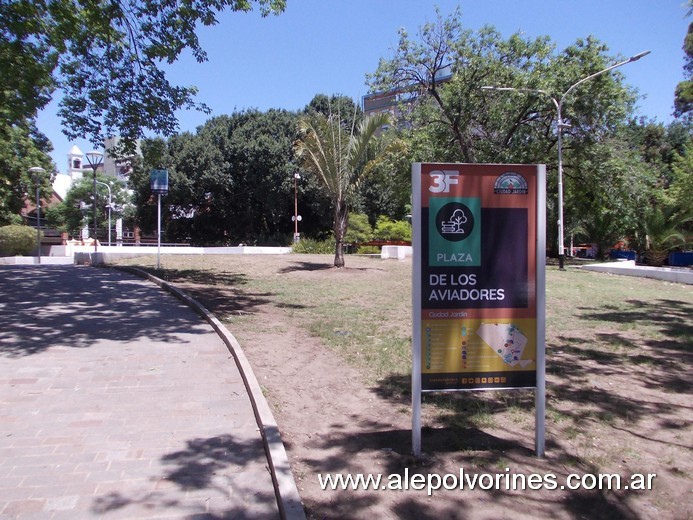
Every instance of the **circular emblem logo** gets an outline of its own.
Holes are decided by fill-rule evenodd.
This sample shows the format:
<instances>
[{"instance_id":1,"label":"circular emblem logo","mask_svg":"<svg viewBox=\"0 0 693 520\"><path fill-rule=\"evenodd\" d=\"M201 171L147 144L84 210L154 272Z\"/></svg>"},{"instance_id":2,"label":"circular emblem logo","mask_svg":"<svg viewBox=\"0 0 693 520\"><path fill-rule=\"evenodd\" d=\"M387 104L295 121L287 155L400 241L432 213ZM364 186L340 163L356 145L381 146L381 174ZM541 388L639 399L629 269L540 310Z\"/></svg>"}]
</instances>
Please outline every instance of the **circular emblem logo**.
<instances>
[{"instance_id":1,"label":"circular emblem logo","mask_svg":"<svg viewBox=\"0 0 693 520\"><path fill-rule=\"evenodd\" d=\"M436 216L436 227L440 235L448 241L457 242L464 240L469 237L473 230L474 226L474 219L473 214L469 207L462 203L458 202L450 202L442 207L438 212Z\"/></svg>"},{"instance_id":2,"label":"circular emblem logo","mask_svg":"<svg viewBox=\"0 0 693 520\"><path fill-rule=\"evenodd\" d=\"M528 185L525 179L518 173L510 171L503 174L497 178L494 184L494 194L519 195L526 195L528 192Z\"/></svg>"}]
</instances>

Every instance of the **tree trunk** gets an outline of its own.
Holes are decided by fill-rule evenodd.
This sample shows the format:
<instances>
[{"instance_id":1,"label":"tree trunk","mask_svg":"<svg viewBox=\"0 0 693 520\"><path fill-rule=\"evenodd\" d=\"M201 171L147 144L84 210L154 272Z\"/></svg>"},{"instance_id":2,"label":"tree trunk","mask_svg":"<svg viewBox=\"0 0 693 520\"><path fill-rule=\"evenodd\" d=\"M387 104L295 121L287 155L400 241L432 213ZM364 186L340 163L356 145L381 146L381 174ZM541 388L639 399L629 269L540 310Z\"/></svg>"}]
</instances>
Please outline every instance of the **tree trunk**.
<instances>
[{"instance_id":1,"label":"tree trunk","mask_svg":"<svg viewBox=\"0 0 693 520\"><path fill-rule=\"evenodd\" d=\"M346 202L342 200L335 200L334 221L334 226L333 230L336 244L335 247L335 253L334 266L337 268L341 268L345 266L344 253L344 238L346 234L348 225L348 210Z\"/></svg>"}]
</instances>

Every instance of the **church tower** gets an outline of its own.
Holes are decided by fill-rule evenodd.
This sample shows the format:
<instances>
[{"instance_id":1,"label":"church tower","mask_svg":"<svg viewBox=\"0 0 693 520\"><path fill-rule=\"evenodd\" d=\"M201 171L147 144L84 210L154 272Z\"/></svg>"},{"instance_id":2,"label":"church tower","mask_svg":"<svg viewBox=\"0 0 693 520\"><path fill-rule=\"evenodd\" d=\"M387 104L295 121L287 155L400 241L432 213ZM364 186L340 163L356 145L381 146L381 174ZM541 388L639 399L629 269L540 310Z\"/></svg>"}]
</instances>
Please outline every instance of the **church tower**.
<instances>
[{"instance_id":1,"label":"church tower","mask_svg":"<svg viewBox=\"0 0 693 520\"><path fill-rule=\"evenodd\" d=\"M73 146L67 156L68 160L68 166L67 173L73 182L77 180L81 178L83 173L82 171L83 169L84 155L77 145L73 145Z\"/></svg>"}]
</instances>

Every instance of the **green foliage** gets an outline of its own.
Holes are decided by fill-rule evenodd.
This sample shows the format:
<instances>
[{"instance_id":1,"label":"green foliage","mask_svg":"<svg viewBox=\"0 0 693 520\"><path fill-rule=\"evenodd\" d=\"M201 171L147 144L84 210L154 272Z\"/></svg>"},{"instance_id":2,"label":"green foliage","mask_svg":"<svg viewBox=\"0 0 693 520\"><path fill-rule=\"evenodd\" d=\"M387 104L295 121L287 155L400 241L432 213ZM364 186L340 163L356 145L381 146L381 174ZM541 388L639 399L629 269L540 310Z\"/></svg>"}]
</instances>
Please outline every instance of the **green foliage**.
<instances>
[{"instance_id":1,"label":"green foliage","mask_svg":"<svg viewBox=\"0 0 693 520\"><path fill-rule=\"evenodd\" d=\"M292 252L299 254L329 254L334 253L335 243L333 239L329 239L321 241L308 238L303 238L292 246Z\"/></svg>"},{"instance_id":2,"label":"green foliage","mask_svg":"<svg viewBox=\"0 0 693 520\"><path fill-rule=\"evenodd\" d=\"M380 216L376 223L374 234L374 238L380 240L403 241L411 241L412 237L412 228L408 221L394 221L384 216Z\"/></svg>"},{"instance_id":3,"label":"green foliage","mask_svg":"<svg viewBox=\"0 0 693 520\"><path fill-rule=\"evenodd\" d=\"M685 225L693 220L693 214L688 205L683 212L677 207L659 205L653 207L643 215L643 222L647 238L646 258L649 265L662 266L670 251L681 247L685 247L691 244L691 237L687 237L681 230Z\"/></svg>"},{"instance_id":4,"label":"green foliage","mask_svg":"<svg viewBox=\"0 0 693 520\"><path fill-rule=\"evenodd\" d=\"M132 151L135 140L144 136L147 130L170 136L177 128L176 111L182 108L208 109L194 101L195 88L175 86L168 81L162 65L174 63L184 51L190 51L199 63L207 59L196 35L197 24L208 26L217 24L217 14L224 10L249 11L253 5L259 5L263 15L280 13L285 7L285 0L202 0L194 2L172 2L168 0L116 0L105 2L62 0L14 0L0 3L0 64L3 71L13 70L12 74L4 73L0 79L0 126L8 126L32 117L49 102L51 93L56 87L64 91L59 111L66 135L71 139L88 136L95 143L101 143L106 135L122 135L124 145Z\"/></svg>"},{"instance_id":5,"label":"green foliage","mask_svg":"<svg viewBox=\"0 0 693 520\"><path fill-rule=\"evenodd\" d=\"M165 140L145 140L142 144L143 162L135 167L130 180L135 191L139 221L144 231L152 231L156 225L156 200L150 195L149 172L154 168L169 169L170 191L165 197L162 215L168 241L187 241L199 245L224 244L268 244L277 242L275 237L290 236L293 231L294 197L296 195L301 219L299 230L303 235L320 236L330 227L323 217L329 210L320 193L317 179L300 171L293 159L293 148L296 137L297 114L283 110L256 111L250 110L210 119L193 134L187 132ZM294 192L294 173L301 175Z\"/></svg>"},{"instance_id":6,"label":"green foliage","mask_svg":"<svg viewBox=\"0 0 693 520\"><path fill-rule=\"evenodd\" d=\"M93 200L94 196L93 177L85 176L77 181L68 191L63 201L47 209L46 214L49 226L68 232L72 237L79 236L82 228L87 224L91 231L93 227ZM127 209L131 204L131 197L127 190L124 182L102 174L97 174L97 223L100 239L107 236L108 218L108 190L102 183L110 184L111 188L111 225L115 225L115 219L122 217L127 217Z\"/></svg>"},{"instance_id":7,"label":"green foliage","mask_svg":"<svg viewBox=\"0 0 693 520\"><path fill-rule=\"evenodd\" d=\"M37 233L35 229L29 226L17 225L10 225L8 226L0 227L0 253L7 256L26 255L30 253L36 246Z\"/></svg>"},{"instance_id":8,"label":"green foliage","mask_svg":"<svg viewBox=\"0 0 693 520\"><path fill-rule=\"evenodd\" d=\"M28 193L34 199L36 183L28 171L30 167L43 167L47 173L39 178L41 200L46 200L51 195L51 174L53 166L47 154L52 149L46 138L35 127L32 123L26 123L5 128L0 125L0 226L16 222Z\"/></svg>"},{"instance_id":9,"label":"green foliage","mask_svg":"<svg viewBox=\"0 0 693 520\"><path fill-rule=\"evenodd\" d=\"M388 123L390 119L388 114L376 114L365 118L357 124L353 122L351 127L344 127L346 118L337 107L337 111L328 115L318 112L309 112L299 120L300 137L296 149L296 154L304 168L316 176L332 204L334 213L333 226L335 242L335 267L344 267L343 245L348 226L349 205L355 196L362 180L369 173L369 167L382 151L369 154L372 140L378 130Z\"/></svg>"},{"instance_id":10,"label":"green foliage","mask_svg":"<svg viewBox=\"0 0 693 520\"><path fill-rule=\"evenodd\" d=\"M575 166L566 178L566 187L570 192L571 203L566 212L566 220L572 224L566 227L566 233L570 234L575 233L577 242L597 242L601 254L607 254L615 243L625 238L638 236L642 223L643 210L648 207L649 201L657 182L657 171L643 162L640 155L629 147L628 143L617 138L613 138L572 153Z\"/></svg>"},{"instance_id":11,"label":"green foliage","mask_svg":"<svg viewBox=\"0 0 693 520\"><path fill-rule=\"evenodd\" d=\"M684 39L683 49L685 54L685 61L684 70L686 74L686 79L680 82L676 87L674 105L676 116L683 116L689 113L693 108L693 81L691 80L693 76L693 23L689 24L687 33Z\"/></svg>"},{"instance_id":12,"label":"green foliage","mask_svg":"<svg viewBox=\"0 0 693 520\"><path fill-rule=\"evenodd\" d=\"M369 255L367 254L373 255L378 254L378 256L381 252L381 248L378 246L359 246L356 251L356 253L363 255Z\"/></svg>"},{"instance_id":13,"label":"green foliage","mask_svg":"<svg viewBox=\"0 0 693 520\"><path fill-rule=\"evenodd\" d=\"M572 89L579 81L605 69L618 61L618 57L610 56L606 45L591 37L580 39L559 53L549 37L528 38L520 33L504 37L492 27L484 27L476 31L464 29L459 8L446 18L438 12L436 20L421 27L416 39L401 29L399 43L391 57L381 60L377 70L368 78L372 91L395 91L399 92L398 123L412 162L444 162L546 164L548 168L547 222L557 222L557 104L562 99L562 119L569 124L563 130L564 226L566 230L584 228L585 224L600 222L599 238L605 242L636 227L633 221L634 210L625 207L636 188L628 188L628 168L635 166L634 176L639 191L636 203L650 195L654 185L630 143L623 143L619 132L632 114L636 97L634 90L623 84L623 75L617 71L601 74ZM594 201L587 193L601 190L603 175L609 180ZM548 244L556 245L554 226L549 226ZM520 89L513 91L484 90L486 86ZM617 150L610 154L606 143L618 142Z\"/></svg>"},{"instance_id":14,"label":"green foliage","mask_svg":"<svg viewBox=\"0 0 693 520\"><path fill-rule=\"evenodd\" d=\"M672 203L675 207L684 208L690 207L693 196L693 144L689 144L685 149L682 154L676 154L672 162L672 177L669 192Z\"/></svg>"},{"instance_id":15,"label":"green foliage","mask_svg":"<svg viewBox=\"0 0 693 520\"><path fill-rule=\"evenodd\" d=\"M368 176L363 180L359 193L358 209L367 214L371 222L375 222L378 216L385 215L394 219L403 219L410 211L409 205L411 201L411 165L412 161L407 141L396 137L394 132L388 132L382 138L385 142L385 150L372 165Z\"/></svg>"},{"instance_id":16,"label":"green foliage","mask_svg":"<svg viewBox=\"0 0 693 520\"><path fill-rule=\"evenodd\" d=\"M349 223L347 232L344 238L345 243L356 244L369 241L373 235L373 230L368 220L368 216L364 214L351 213L349 216Z\"/></svg>"}]
</instances>

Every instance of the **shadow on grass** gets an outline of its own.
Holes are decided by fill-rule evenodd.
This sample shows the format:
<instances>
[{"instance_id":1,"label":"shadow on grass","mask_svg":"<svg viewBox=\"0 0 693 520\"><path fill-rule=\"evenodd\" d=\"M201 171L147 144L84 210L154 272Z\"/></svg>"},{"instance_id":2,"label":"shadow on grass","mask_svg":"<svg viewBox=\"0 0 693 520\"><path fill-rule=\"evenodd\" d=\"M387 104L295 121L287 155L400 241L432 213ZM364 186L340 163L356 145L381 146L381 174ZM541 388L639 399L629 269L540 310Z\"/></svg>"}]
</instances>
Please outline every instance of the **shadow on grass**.
<instances>
[{"instance_id":1,"label":"shadow on grass","mask_svg":"<svg viewBox=\"0 0 693 520\"><path fill-rule=\"evenodd\" d=\"M286 308L299 309L307 306L299 304L278 304L275 294L268 292L251 292L244 287L248 284L248 275L241 273L223 273L201 269L169 269L158 271L153 268L143 268L148 272L173 284L183 290L220 318L231 315L237 315L252 314L256 312L257 307L268 304L275 304Z\"/></svg>"},{"instance_id":2,"label":"shadow on grass","mask_svg":"<svg viewBox=\"0 0 693 520\"><path fill-rule=\"evenodd\" d=\"M667 299L661 299L648 302L640 300L626 300L627 308L615 308L611 304L595 308L579 308L581 319L592 321L609 322L620 324L634 323L647 323L657 326L661 335L667 338L666 344L657 345L659 351L665 350L674 353L678 352L682 353L689 352L693 336L693 305L683 301Z\"/></svg>"},{"instance_id":3,"label":"shadow on grass","mask_svg":"<svg viewBox=\"0 0 693 520\"><path fill-rule=\"evenodd\" d=\"M550 461L535 458L523 431L510 431L496 435L475 427L447 426L424 428L422 432L423 458L418 459L411 455L412 433L410 429L388 429L376 420L359 419L355 424L333 423L329 437L313 437L310 442L317 452L330 451L330 457L306 461L315 474L356 474L361 472L359 457L378 460L378 473L381 477L380 486L397 486L406 482L407 488L388 488L398 493L389 509L400 519L469 518L480 511L468 509L482 503L492 501L489 518L502 511L514 511L537 518L550 518L566 514L573 518L638 518L637 512L629 505L625 497L608 492L595 491L583 492L560 490L532 493L525 487L502 486L506 475L519 474L517 482L533 473L540 474L553 473L559 487L571 472L598 473L598 467L586 460L578 459L563 452L558 444L547 440L547 449L555 454ZM311 504L307 510L317 518L364 517L378 494L371 493L364 498L357 494L350 495L348 500L331 495L335 499L328 502ZM446 490L440 484L426 501L427 488L412 488L412 475L420 475L421 482L441 483L443 478L448 485L455 479L455 488ZM476 400L474 394L465 393L465 400ZM488 485L496 481L498 474L502 485Z\"/></svg>"},{"instance_id":4,"label":"shadow on grass","mask_svg":"<svg viewBox=\"0 0 693 520\"><path fill-rule=\"evenodd\" d=\"M225 272L211 272L207 270L199 269L171 269L159 270L152 268L143 268L152 274L169 282L175 283L180 281L217 286L221 285L234 287L247 284L249 279L246 274L240 273L237 274Z\"/></svg>"},{"instance_id":5,"label":"shadow on grass","mask_svg":"<svg viewBox=\"0 0 693 520\"><path fill-rule=\"evenodd\" d=\"M293 272L302 271L320 271L334 269L334 263L323 263L302 261L298 262L294 261L293 263L284 267L278 271L281 274L285 274Z\"/></svg>"}]
</instances>

